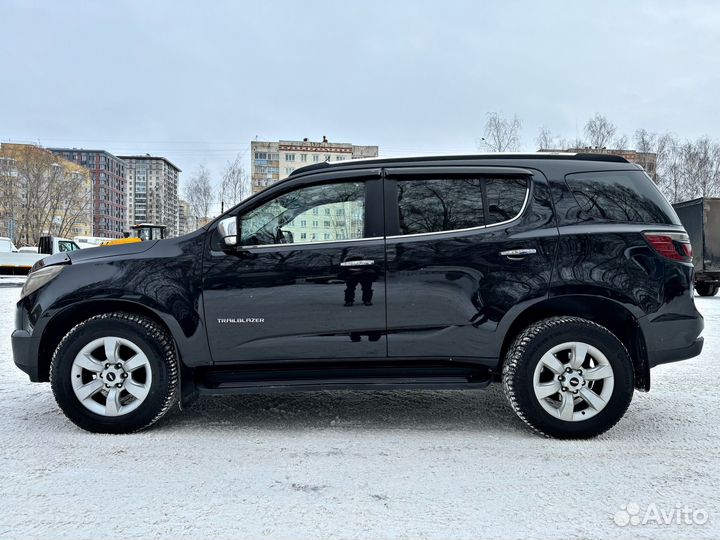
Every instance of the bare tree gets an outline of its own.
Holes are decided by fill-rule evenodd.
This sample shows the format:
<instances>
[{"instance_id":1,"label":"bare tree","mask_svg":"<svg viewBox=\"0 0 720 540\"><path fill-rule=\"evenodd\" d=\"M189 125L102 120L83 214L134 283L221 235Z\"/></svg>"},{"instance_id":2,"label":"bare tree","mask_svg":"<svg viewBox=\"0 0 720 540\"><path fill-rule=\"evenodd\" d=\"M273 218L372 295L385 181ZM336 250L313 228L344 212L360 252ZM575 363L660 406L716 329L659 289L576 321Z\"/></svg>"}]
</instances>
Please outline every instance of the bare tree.
<instances>
[{"instance_id":1,"label":"bare tree","mask_svg":"<svg viewBox=\"0 0 720 540\"><path fill-rule=\"evenodd\" d=\"M18 212L21 206L22 202L20 181L17 174L17 170L16 159L10 156L0 155L0 230L2 235L10 237L16 245L19 239L16 234L18 230L17 221L19 217Z\"/></svg>"},{"instance_id":2,"label":"bare tree","mask_svg":"<svg viewBox=\"0 0 720 540\"><path fill-rule=\"evenodd\" d=\"M487 121L485 125L484 136L481 140L481 148L491 152L498 152L515 151L519 150L520 144L520 135L521 123L515 114L511 119L502 118L497 112L488 113Z\"/></svg>"},{"instance_id":3,"label":"bare tree","mask_svg":"<svg viewBox=\"0 0 720 540\"><path fill-rule=\"evenodd\" d=\"M558 149L556 147L555 138L550 130L546 126L542 126L539 131L538 135L536 139L536 145L539 150Z\"/></svg>"},{"instance_id":4,"label":"bare tree","mask_svg":"<svg viewBox=\"0 0 720 540\"><path fill-rule=\"evenodd\" d=\"M50 227L50 233L62 237L72 236L72 231L78 222L89 223L91 214L92 196L92 186L88 171L80 166L66 168L63 180L59 183L58 204L53 221Z\"/></svg>"},{"instance_id":5,"label":"bare tree","mask_svg":"<svg viewBox=\"0 0 720 540\"><path fill-rule=\"evenodd\" d=\"M240 202L250 194L250 185L249 178L242 165L242 159L239 153L233 161L228 161L223 171L221 187L221 199L223 208L228 208L234 206Z\"/></svg>"},{"instance_id":6,"label":"bare tree","mask_svg":"<svg viewBox=\"0 0 720 540\"><path fill-rule=\"evenodd\" d=\"M193 216L201 220L206 221L210 216L211 207L216 201L217 197L214 189L209 171L205 165L201 165L189 180L185 187L185 197L190 207Z\"/></svg>"},{"instance_id":7,"label":"bare tree","mask_svg":"<svg viewBox=\"0 0 720 540\"><path fill-rule=\"evenodd\" d=\"M705 136L694 142L688 141L682 145L680 149L684 180L684 198L705 197L714 197L720 195L720 146Z\"/></svg>"},{"instance_id":8,"label":"bare tree","mask_svg":"<svg viewBox=\"0 0 720 540\"><path fill-rule=\"evenodd\" d=\"M658 177L658 184L660 188L669 200L674 203L683 200L682 195L686 189L680 148L681 144L674 136L668 134L661 136L664 153L662 160L659 160L657 165Z\"/></svg>"},{"instance_id":9,"label":"bare tree","mask_svg":"<svg viewBox=\"0 0 720 540\"><path fill-rule=\"evenodd\" d=\"M68 235L79 221L89 222L92 197L89 171L66 161L39 147L30 145L4 145L0 161L0 210L8 233L17 245L35 245L42 234Z\"/></svg>"},{"instance_id":10,"label":"bare tree","mask_svg":"<svg viewBox=\"0 0 720 540\"><path fill-rule=\"evenodd\" d=\"M604 116L599 113L597 113L586 122L584 129L585 134L589 146L599 149L608 148L611 144L615 136L617 130L615 125Z\"/></svg>"}]
</instances>

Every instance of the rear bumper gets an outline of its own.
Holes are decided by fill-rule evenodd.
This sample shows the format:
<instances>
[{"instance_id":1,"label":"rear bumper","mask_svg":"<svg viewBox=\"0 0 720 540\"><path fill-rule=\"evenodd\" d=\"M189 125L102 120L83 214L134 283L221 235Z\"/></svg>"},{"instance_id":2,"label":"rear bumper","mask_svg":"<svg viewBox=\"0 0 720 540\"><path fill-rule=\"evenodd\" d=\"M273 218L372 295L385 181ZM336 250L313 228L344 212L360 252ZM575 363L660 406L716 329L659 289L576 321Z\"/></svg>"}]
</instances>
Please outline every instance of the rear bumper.
<instances>
[{"instance_id":1,"label":"rear bumper","mask_svg":"<svg viewBox=\"0 0 720 540\"><path fill-rule=\"evenodd\" d=\"M657 316L652 320L648 317L639 320L645 337L649 368L663 364L692 358L702 353L704 339L701 335L704 328L704 317L694 308L685 313L673 313Z\"/></svg>"},{"instance_id":2,"label":"rear bumper","mask_svg":"<svg viewBox=\"0 0 720 540\"><path fill-rule=\"evenodd\" d=\"M659 365L692 358L701 354L704 343L704 337L699 337L689 346L684 348L653 351L649 351L649 359L651 368Z\"/></svg>"},{"instance_id":3,"label":"rear bumper","mask_svg":"<svg viewBox=\"0 0 720 540\"><path fill-rule=\"evenodd\" d=\"M31 381L36 382L40 382L38 361L38 339L33 337L27 330L17 329L11 334L11 340L14 362L16 366L24 372L29 375Z\"/></svg>"}]
</instances>

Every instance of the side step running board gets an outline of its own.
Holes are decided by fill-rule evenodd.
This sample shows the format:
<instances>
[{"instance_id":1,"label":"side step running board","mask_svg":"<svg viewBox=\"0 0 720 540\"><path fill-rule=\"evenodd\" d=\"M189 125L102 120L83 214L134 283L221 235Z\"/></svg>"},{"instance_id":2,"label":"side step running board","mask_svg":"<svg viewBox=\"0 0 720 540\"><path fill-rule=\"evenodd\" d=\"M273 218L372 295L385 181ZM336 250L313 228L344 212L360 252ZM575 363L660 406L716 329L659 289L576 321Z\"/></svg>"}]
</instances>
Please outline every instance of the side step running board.
<instances>
[{"instance_id":1,"label":"side step running board","mask_svg":"<svg viewBox=\"0 0 720 540\"><path fill-rule=\"evenodd\" d=\"M285 392L347 389L356 390L423 389L478 389L486 387L492 380L490 371L481 367L471 368L440 369L422 368L393 368L305 370L240 371L209 371L201 374L197 381L197 389L200 395L223 395L245 393Z\"/></svg>"}]
</instances>

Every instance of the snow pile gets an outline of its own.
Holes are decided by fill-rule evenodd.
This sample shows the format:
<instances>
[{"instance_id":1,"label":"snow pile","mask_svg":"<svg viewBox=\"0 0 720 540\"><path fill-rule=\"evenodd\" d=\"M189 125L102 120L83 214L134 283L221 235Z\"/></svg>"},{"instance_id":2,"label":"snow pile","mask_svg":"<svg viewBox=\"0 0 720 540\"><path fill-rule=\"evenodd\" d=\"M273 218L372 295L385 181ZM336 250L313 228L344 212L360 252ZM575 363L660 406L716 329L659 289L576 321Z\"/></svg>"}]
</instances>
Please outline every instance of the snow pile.
<instances>
[{"instance_id":1,"label":"snow pile","mask_svg":"<svg viewBox=\"0 0 720 540\"><path fill-rule=\"evenodd\" d=\"M696 299L706 318L706 352L699 358L653 369L653 391L636 395L625 419L610 432L591 442L563 442L539 438L526 430L504 401L499 384L479 392L324 392L201 399L187 411L170 414L152 430L132 436L106 436L83 433L61 415L48 384L32 384L12 363L9 338L19 287L1 287L0 292L0 538L283 538L524 538L716 538L720 536L720 446L718 442L720 315L720 297ZM652 506L670 511L682 505L708 512L706 524L631 524L627 510Z\"/></svg>"}]
</instances>

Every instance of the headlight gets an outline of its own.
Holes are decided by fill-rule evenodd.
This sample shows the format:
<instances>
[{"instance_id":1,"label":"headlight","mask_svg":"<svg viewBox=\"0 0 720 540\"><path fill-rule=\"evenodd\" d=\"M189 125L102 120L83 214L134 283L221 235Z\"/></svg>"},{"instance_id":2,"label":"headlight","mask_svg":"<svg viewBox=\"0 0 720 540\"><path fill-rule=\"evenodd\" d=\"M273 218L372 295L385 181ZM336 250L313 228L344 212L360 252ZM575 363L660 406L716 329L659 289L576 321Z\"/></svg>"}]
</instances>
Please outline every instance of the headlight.
<instances>
[{"instance_id":1,"label":"headlight","mask_svg":"<svg viewBox=\"0 0 720 540\"><path fill-rule=\"evenodd\" d=\"M56 277L63 269L64 265L55 265L53 266L48 266L30 273L27 278L21 292L21 299L36 291Z\"/></svg>"}]
</instances>

